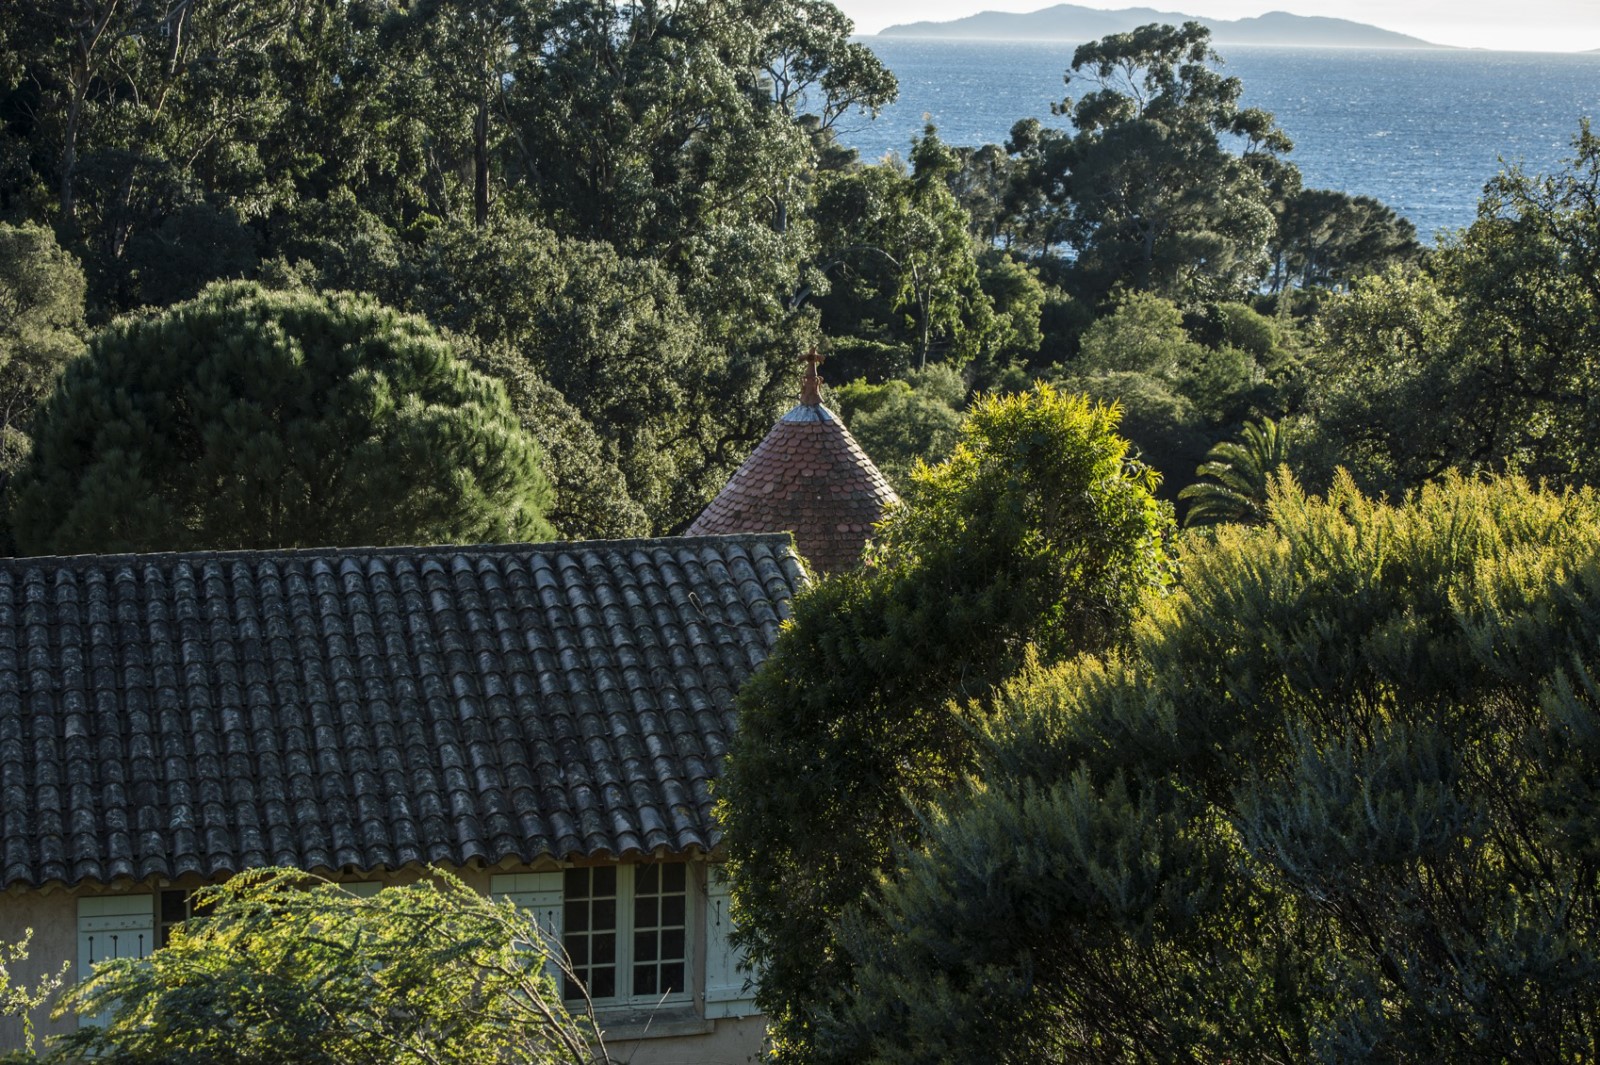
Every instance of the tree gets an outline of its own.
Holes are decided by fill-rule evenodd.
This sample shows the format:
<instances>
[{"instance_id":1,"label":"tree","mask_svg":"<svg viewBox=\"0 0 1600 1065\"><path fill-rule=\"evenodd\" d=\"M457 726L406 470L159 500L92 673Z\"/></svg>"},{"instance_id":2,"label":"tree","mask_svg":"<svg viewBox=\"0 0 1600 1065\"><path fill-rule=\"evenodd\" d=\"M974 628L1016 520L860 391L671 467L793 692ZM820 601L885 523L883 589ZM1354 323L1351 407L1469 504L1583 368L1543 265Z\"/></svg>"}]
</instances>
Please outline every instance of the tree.
<instances>
[{"instance_id":1,"label":"tree","mask_svg":"<svg viewBox=\"0 0 1600 1065\"><path fill-rule=\"evenodd\" d=\"M1157 474L1157 492L1163 499L1172 499L1185 471L1192 470L1202 460L1212 440L1212 427L1188 397L1160 378L1138 372L1114 371L1081 375L1063 371L1048 378L1054 386L1067 392L1081 393L1101 403L1116 406L1120 413L1119 432L1129 440L1134 456Z\"/></svg>"},{"instance_id":2,"label":"tree","mask_svg":"<svg viewBox=\"0 0 1600 1065\"><path fill-rule=\"evenodd\" d=\"M1255 399L1259 376L1257 364L1247 353L1226 343L1215 347L1196 342L1184 326L1184 316L1173 303L1150 293L1128 292L1111 313L1098 319L1082 336L1080 356L1069 368L1084 375L1130 372L1148 376L1188 399L1206 422L1213 426L1227 425L1243 414Z\"/></svg>"},{"instance_id":3,"label":"tree","mask_svg":"<svg viewBox=\"0 0 1600 1065\"><path fill-rule=\"evenodd\" d=\"M29 552L57 552L468 542L541 538L551 531L541 516L549 498L537 448L516 422L501 386L469 369L428 324L356 296L265 291L252 284L213 285L202 297L156 316L118 321L91 339L88 356L72 365L35 420L35 451L15 487L13 518L20 547Z\"/></svg>"},{"instance_id":4,"label":"tree","mask_svg":"<svg viewBox=\"0 0 1600 1065\"><path fill-rule=\"evenodd\" d=\"M40 178L54 191L53 211L70 249L81 251L96 303L124 309L144 301L139 267L153 268L158 287L187 298L211 278L239 275L254 262L254 239L241 217L263 215L283 204L293 184L271 158L288 88L273 68L280 51L293 53L310 17L294 0L251 0L223 5L181 0L42 0L22 6L16 39L27 99L19 124ZM162 244L179 254L155 255Z\"/></svg>"},{"instance_id":5,"label":"tree","mask_svg":"<svg viewBox=\"0 0 1600 1065\"><path fill-rule=\"evenodd\" d=\"M1312 383L1320 430L1329 451L1372 490L1403 491L1449 471L1516 471L1558 485L1600 485L1600 297L1600 139L1584 124L1565 170L1535 177L1515 167L1489 182L1474 225L1433 255L1423 273L1392 270L1356 283L1349 294L1326 302L1318 319L1324 339Z\"/></svg>"},{"instance_id":6,"label":"tree","mask_svg":"<svg viewBox=\"0 0 1600 1065\"><path fill-rule=\"evenodd\" d=\"M967 231L968 220L943 181L944 149L930 127L916 148L917 172L907 175L888 163L822 177L814 212L824 272L832 280L833 292L821 301L823 329L833 336L864 336L902 345L919 370L932 359L966 363L979 353L997 329L992 302L982 289L977 254Z\"/></svg>"},{"instance_id":7,"label":"tree","mask_svg":"<svg viewBox=\"0 0 1600 1065\"><path fill-rule=\"evenodd\" d=\"M25 223L18 228L0 222L0 489L21 466L31 449L29 430L34 407L50 391L64 366L83 351L85 278L75 258L58 247L52 234L43 227Z\"/></svg>"},{"instance_id":8,"label":"tree","mask_svg":"<svg viewBox=\"0 0 1600 1065\"><path fill-rule=\"evenodd\" d=\"M408 54L414 74L426 87L412 87L441 159L463 158L469 160L473 225L482 226L488 221L495 178L492 158L504 133L509 108L507 88L514 83L513 71L522 52L540 50L540 24L549 5L533 0L422 0L391 13L382 30L384 40Z\"/></svg>"},{"instance_id":9,"label":"tree","mask_svg":"<svg viewBox=\"0 0 1600 1065\"><path fill-rule=\"evenodd\" d=\"M573 405L541 376L525 358L500 349L473 354L473 364L505 385L513 410L546 457L553 498L545 515L557 538L573 540L608 540L650 536L652 529L650 517L628 491L628 484L611 447Z\"/></svg>"},{"instance_id":10,"label":"tree","mask_svg":"<svg viewBox=\"0 0 1600 1065\"><path fill-rule=\"evenodd\" d=\"M335 884L292 869L269 868L242 872L221 885L201 888L195 895L195 915L174 932L172 942L143 959L105 961L69 992L59 1012L111 1013L104 1025L83 1026L65 1040L71 1053L113 1065L200 1065L225 1060L247 1065L466 1065L492 1061L529 1065L563 1062L584 1065L593 1060L594 1027L569 1016L544 966L550 951L532 918L508 902L492 902L441 869L417 882L359 898Z\"/></svg>"},{"instance_id":11,"label":"tree","mask_svg":"<svg viewBox=\"0 0 1600 1065\"><path fill-rule=\"evenodd\" d=\"M28 928L20 942L12 943L0 942L0 1018L15 1017L20 1018L25 1052L31 1053L34 1043L33 1012L44 1006L62 985L70 965L64 962L58 974L44 974L32 987L12 983L11 967L27 960L34 929Z\"/></svg>"},{"instance_id":12,"label":"tree","mask_svg":"<svg viewBox=\"0 0 1600 1065\"><path fill-rule=\"evenodd\" d=\"M1316 431L1332 463L1344 465L1370 491L1402 491L1434 479L1453 467L1491 461L1495 447L1492 424L1464 425L1462 406L1485 399L1471 379L1474 361L1458 358L1458 336L1464 313L1455 299L1430 275L1396 267L1358 280L1349 293L1327 300L1316 317L1317 350L1313 358L1312 387Z\"/></svg>"},{"instance_id":13,"label":"tree","mask_svg":"<svg viewBox=\"0 0 1600 1065\"><path fill-rule=\"evenodd\" d=\"M1178 498L1189 505L1183 524L1190 526L1231 522L1257 524L1266 520L1270 479L1289 463L1294 443L1294 434L1289 424L1264 417L1259 423L1246 423L1237 440L1222 442L1211 448L1206 461L1196 469L1197 480L1179 492Z\"/></svg>"},{"instance_id":14,"label":"tree","mask_svg":"<svg viewBox=\"0 0 1600 1065\"><path fill-rule=\"evenodd\" d=\"M855 25L830 0L787 0L777 3L749 3L744 13L764 31L759 48L763 72L772 81L772 99L783 111L797 119L813 115L818 131L831 131L842 118L852 113L874 116L895 99L899 87L893 73L883 66L869 46L851 40Z\"/></svg>"},{"instance_id":15,"label":"tree","mask_svg":"<svg viewBox=\"0 0 1600 1065\"><path fill-rule=\"evenodd\" d=\"M440 224L418 241L389 241L379 232L361 254L344 257L324 242L305 250L315 285L371 292L383 301L473 340L494 357L489 365L509 383L531 373L587 423L579 434L598 438L596 460L622 476L606 492L623 511L641 511L650 530L668 533L688 523L725 483L749 449L772 426L769 408L748 402L742 370L724 347L709 339L668 272L657 260L625 258L605 243L560 238L548 228L499 213L481 227L464 220ZM594 512L581 520L597 529L613 527L608 517ZM576 470L557 471L558 482ZM562 500L569 518L578 515Z\"/></svg>"},{"instance_id":16,"label":"tree","mask_svg":"<svg viewBox=\"0 0 1600 1065\"><path fill-rule=\"evenodd\" d=\"M1395 266L1416 263L1423 256L1414 225L1375 198L1322 189L1299 189L1277 204L1276 230L1271 249L1273 264L1270 287L1278 292L1294 281L1302 287L1347 285L1358 276Z\"/></svg>"},{"instance_id":17,"label":"tree","mask_svg":"<svg viewBox=\"0 0 1600 1065\"><path fill-rule=\"evenodd\" d=\"M986 696L1022 663L1031 645L1049 659L1116 645L1128 630L1132 605L1144 591L1166 583L1169 512L1153 498L1151 474L1126 459L1127 443L1115 435L1116 411L1041 386L1030 393L981 400L971 409L950 459L912 473L906 503L885 516L864 569L830 577L795 599L794 616L768 660L737 696L741 725L718 791L741 937L761 975L757 994L781 1061L854 1061L854 1048L820 1042L850 982L851 961L839 921L864 906L879 875L891 870L897 843L918 838L917 805L953 783L971 765L973 732L963 704Z\"/></svg>"},{"instance_id":18,"label":"tree","mask_svg":"<svg viewBox=\"0 0 1600 1065\"><path fill-rule=\"evenodd\" d=\"M948 365L936 364L922 371L913 371L906 377L875 386L861 379L834 391L840 411L857 442L895 487L907 485L917 464L942 462L956 448L967 391L961 375Z\"/></svg>"},{"instance_id":19,"label":"tree","mask_svg":"<svg viewBox=\"0 0 1600 1065\"><path fill-rule=\"evenodd\" d=\"M1266 249L1274 228L1269 202L1269 173L1292 145L1266 112L1238 107L1242 84L1212 69L1221 60L1209 46L1209 29L1193 21L1180 28L1155 24L1079 46L1065 81L1086 80L1093 88L1078 99L1064 101L1057 109L1070 116L1077 131L1068 144L1041 144L1039 182L1060 212L1059 237L1071 248L1074 274L1084 291L1098 297L1119 282L1177 300L1229 298L1247 294L1266 274ZM1243 142L1240 155L1227 150L1225 139Z\"/></svg>"},{"instance_id":20,"label":"tree","mask_svg":"<svg viewBox=\"0 0 1600 1065\"><path fill-rule=\"evenodd\" d=\"M989 724L980 781L931 810L923 847L905 854L875 921L853 943L859 964L846 1031L881 1062L1391 1061L1400 1063L1582 1060L1600 1039L1600 883L1595 877L1600 716L1600 498L1534 490L1516 478L1479 482L1452 476L1393 506L1365 498L1343 477L1323 502L1281 479L1272 491L1268 528L1228 527L1186 557L1182 588L1140 620L1132 654L1033 670L1005 692Z\"/></svg>"}]
</instances>

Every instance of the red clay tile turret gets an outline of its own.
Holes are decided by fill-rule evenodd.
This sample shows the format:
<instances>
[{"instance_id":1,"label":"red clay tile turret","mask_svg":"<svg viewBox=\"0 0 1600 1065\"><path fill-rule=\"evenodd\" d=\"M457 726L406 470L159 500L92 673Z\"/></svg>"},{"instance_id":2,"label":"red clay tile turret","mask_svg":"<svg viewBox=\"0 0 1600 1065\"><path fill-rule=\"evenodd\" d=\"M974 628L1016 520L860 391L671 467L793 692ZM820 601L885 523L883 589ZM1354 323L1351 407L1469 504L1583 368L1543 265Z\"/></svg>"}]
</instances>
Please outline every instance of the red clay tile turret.
<instances>
[{"instance_id":1,"label":"red clay tile turret","mask_svg":"<svg viewBox=\"0 0 1600 1065\"><path fill-rule=\"evenodd\" d=\"M822 360L814 350L802 360L807 363L799 405L783 416L715 498L688 529L687 535L791 531L800 554L819 572L836 572L857 565L869 534L887 506L899 498L835 413L821 404L817 364Z\"/></svg>"}]
</instances>

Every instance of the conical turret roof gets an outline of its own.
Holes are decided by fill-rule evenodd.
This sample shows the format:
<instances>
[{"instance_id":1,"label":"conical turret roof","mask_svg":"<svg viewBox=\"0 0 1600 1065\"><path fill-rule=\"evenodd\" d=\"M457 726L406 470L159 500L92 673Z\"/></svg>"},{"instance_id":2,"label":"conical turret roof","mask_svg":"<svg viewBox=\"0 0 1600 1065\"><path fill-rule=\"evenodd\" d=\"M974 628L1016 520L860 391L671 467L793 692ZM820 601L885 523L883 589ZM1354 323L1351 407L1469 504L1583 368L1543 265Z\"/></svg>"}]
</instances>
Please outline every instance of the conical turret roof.
<instances>
[{"instance_id":1,"label":"conical turret roof","mask_svg":"<svg viewBox=\"0 0 1600 1065\"><path fill-rule=\"evenodd\" d=\"M873 526L890 503L899 501L895 492L835 413L820 403L820 386L814 353L803 384L801 403L783 416L688 530L687 535L792 531L798 550L819 572L835 572L856 565Z\"/></svg>"}]
</instances>

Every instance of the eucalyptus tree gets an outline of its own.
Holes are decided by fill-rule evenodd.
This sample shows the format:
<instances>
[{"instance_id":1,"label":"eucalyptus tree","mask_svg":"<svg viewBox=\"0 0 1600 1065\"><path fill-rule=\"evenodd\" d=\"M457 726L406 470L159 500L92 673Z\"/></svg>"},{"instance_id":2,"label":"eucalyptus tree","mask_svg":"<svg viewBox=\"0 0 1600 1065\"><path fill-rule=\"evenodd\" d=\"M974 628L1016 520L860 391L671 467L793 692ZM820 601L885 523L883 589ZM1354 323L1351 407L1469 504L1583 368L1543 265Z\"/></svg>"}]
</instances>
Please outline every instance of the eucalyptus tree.
<instances>
[{"instance_id":1,"label":"eucalyptus tree","mask_svg":"<svg viewBox=\"0 0 1600 1065\"><path fill-rule=\"evenodd\" d=\"M41 0L23 5L6 41L15 75L8 114L28 167L0 172L0 196L26 205L33 218L58 222L66 245L83 256L93 307L102 313L189 297L212 278L246 276L308 199L367 194L381 171L384 196L392 198L412 183L403 148L410 131L389 117L366 7L293 0Z\"/></svg>"},{"instance_id":2,"label":"eucalyptus tree","mask_svg":"<svg viewBox=\"0 0 1600 1065\"><path fill-rule=\"evenodd\" d=\"M1069 87L1084 83L1087 91L1056 106L1076 128L1069 141L1044 143L1037 180L1060 214L1054 235L1069 248L1077 281L1087 293L1102 294L1121 283L1183 301L1237 297L1250 291L1266 275L1268 245L1274 230L1268 185L1278 157L1292 146L1268 112L1240 107L1241 82L1217 71L1221 59L1209 45L1209 29L1192 21L1181 27L1154 24L1078 46L1065 79ZM1228 145L1237 137L1243 148L1236 154Z\"/></svg>"},{"instance_id":3,"label":"eucalyptus tree","mask_svg":"<svg viewBox=\"0 0 1600 1065\"><path fill-rule=\"evenodd\" d=\"M526 70L526 56L542 54L546 20L551 5L548 0L421 0L393 11L382 27L382 39L406 59L405 68L414 80L406 91L428 131L431 152L436 155L434 180L442 184L451 181L459 159L470 173L470 199L473 222L480 227L488 221L492 199L503 171L494 158L502 143L515 138L509 127L509 93L519 70ZM447 190L440 201L450 203Z\"/></svg>"},{"instance_id":4,"label":"eucalyptus tree","mask_svg":"<svg viewBox=\"0 0 1600 1065\"><path fill-rule=\"evenodd\" d=\"M872 336L903 347L907 363L923 369L931 359L967 363L978 354L995 324L992 300L981 289L977 250L968 232L968 218L941 177L940 165L929 157L943 150L931 133L918 142L918 171L908 175L886 163L823 176L819 184L814 212L822 267L832 288L820 301L824 328L833 334Z\"/></svg>"}]
</instances>

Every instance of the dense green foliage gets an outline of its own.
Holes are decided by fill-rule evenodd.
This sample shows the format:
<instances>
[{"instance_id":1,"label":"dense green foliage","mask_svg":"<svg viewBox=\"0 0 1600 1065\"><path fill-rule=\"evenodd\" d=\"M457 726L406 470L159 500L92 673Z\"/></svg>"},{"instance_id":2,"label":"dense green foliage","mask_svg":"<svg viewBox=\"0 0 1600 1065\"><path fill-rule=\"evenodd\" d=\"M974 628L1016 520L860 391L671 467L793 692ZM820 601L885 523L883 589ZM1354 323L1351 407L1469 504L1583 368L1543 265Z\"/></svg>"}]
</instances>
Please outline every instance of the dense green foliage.
<instances>
[{"instance_id":1,"label":"dense green foliage","mask_svg":"<svg viewBox=\"0 0 1600 1065\"><path fill-rule=\"evenodd\" d=\"M0 489L21 466L31 448L30 428L33 409L54 384L63 366L83 351L85 283L81 269L71 256L59 249L51 233L43 227L30 224L15 227L0 223Z\"/></svg>"},{"instance_id":2,"label":"dense green foliage","mask_svg":"<svg viewBox=\"0 0 1600 1065\"><path fill-rule=\"evenodd\" d=\"M762 973L757 999L770 1019L775 1044L786 1060L812 1060L833 996L848 986L850 963L837 922L869 896L878 873L891 867L896 843L917 836L916 804L958 780L970 763L974 736L962 705L985 696L1017 668L1031 645L1061 656L1113 646L1125 636L1137 598L1169 579L1164 546L1171 518L1153 497L1150 473L1126 460L1126 443L1115 435L1116 412L1044 387L1017 396L981 400L969 415L954 453L941 464L911 473L906 504L892 510L879 528L868 567L829 578L795 600L795 616L768 660L738 696L742 724L720 788L722 815L745 942ZM830 1059L853 1060L847 1048Z\"/></svg>"},{"instance_id":3,"label":"dense green foliage","mask_svg":"<svg viewBox=\"0 0 1600 1065\"><path fill-rule=\"evenodd\" d=\"M353 4L268 0L216 4L49 0L24 6L0 39L0 217L46 222L86 268L90 320L189 299L215 278L241 278L367 292L528 363L585 423L627 481L611 506L567 526L583 533L635 527L642 508L650 532L681 528L717 490L792 396L793 349L815 339L816 321L801 295L818 268L812 192L819 169L841 158L830 136L836 122L892 100L896 82L864 46L849 41L850 23L826 0L691 0L681 3L538 0ZM615 392L588 381L603 369ZM525 314L554 300L542 321ZM557 508L577 515L576 497Z\"/></svg>"},{"instance_id":4,"label":"dense green foliage","mask_svg":"<svg viewBox=\"0 0 1600 1065\"><path fill-rule=\"evenodd\" d=\"M29 553L505 541L549 537L542 514L549 497L537 446L516 421L502 385L473 371L428 324L360 297L266 292L251 284L216 285L199 298L153 317L124 319L94 337L87 357L73 363L36 418L36 447L14 486L18 546Z\"/></svg>"},{"instance_id":5,"label":"dense green foliage","mask_svg":"<svg viewBox=\"0 0 1600 1065\"><path fill-rule=\"evenodd\" d=\"M1600 886L1595 851L1600 723L1600 499L1530 489L1524 481L1447 479L1394 506L1371 501L1342 479L1324 503L1281 480L1270 498L1270 528L1226 530L1185 558L1182 589L1149 609L1128 655L1032 670L1006 689L991 717L978 777L929 816L922 846L906 853L874 916L845 937L858 964L834 1038L880 1062L1053 1061L1587 1061L1600 1045Z\"/></svg>"},{"instance_id":6,"label":"dense green foliage","mask_svg":"<svg viewBox=\"0 0 1600 1065\"><path fill-rule=\"evenodd\" d=\"M1090 91L1062 104L1076 128L1070 141L1048 157L1038 179L1062 208L1058 233L1074 251L1075 269L1093 290L1108 291L1118 281L1173 297L1231 297L1243 294L1265 273L1265 250L1274 229L1265 179L1276 156L1291 145L1267 113L1238 107L1242 83L1217 73L1207 30L1195 22L1179 28L1155 24L1078 47L1066 83L1087 82ZM1224 136L1245 137L1245 151L1238 155L1224 148Z\"/></svg>"},{"instance_id":7,"label":"dense green foliage","mask_svg":"<svg viewBox=\"0 0 1600 1065\"><path fill-rule=\"evenodd\" d=\"M84 268L88 322L188 300L217 278L363 293L428 319L516 395L525 427L546 445L558 530L577 537L672 532L687 526L793 398L794 351L822 342L836 380L888 385L941 362L962 370L967 395L895 401L879 434L899 475L948 448L950 414L978 391L1016 391L1040 377L1125 403L1134 440L1175 491L1211 445L1238 432L1245 419L1293 414L1301 397L1274 370L1237 389L1243 345L1201 326L1260 286L1343 284L1418 251L1407 226L1372 200L1302 187L1271 115L1239 107L1240 84L1222 75L1202 27L1148 27L1079 48L1066 80L1089 91L1061 105L1078 125L1071 135L1020 122L1007 146L947 146L931 128L898 160L864 166L833 140L840 123L892 101L896 83L828 0L628 0L429 0L369 4L244 0L225 5L49 0L25 6L0 39L0 217L46 225ZM1084 332L1144 290L1173 302L1192 341L1219 354L1182 377L1073 365ZM1258 366L1279 365L1298 342L1288 327L1270 353L1249 351ZM13 465L28 442L8 434Z\"/></svg>"},{"instance_id":8,"label":"dense green foliage","mask_svg":"<svg viewBox=\"0 0 1600 1065\"><path fill-rule=\"evenodd\" d=\"M795 350L826 348L847 424L907 498L877 532L868 565L804 593L774 655L740 697L744 724L721 792L738 903L780 1056L789 1061L1573 1060L1600 1056L1595 1044L1596 503L1576 490L1600 482L1600 141L1584 124L1567 168L1541 177L1513 168L1490 181L1475 224L1424 254L1409 223L1369 197L1304 187L1273 115L1247 108L1200 25L1142 27L1076 48L1066 72L1068 131L1021 120L1005 145L948 146L930 126L899 158L865 166L834 140L841 122L892 101L896 83L829 0L230 0L32 0L0 18L0 466L20 547L41 552L670 534L688 524L792 400ZM116 1061L422 1060L440 1047L464 1060L574 1053L576 1035L525 970L501 964L533 939L445 890L369 901L285 892L276 874L213 893L216 910L156 966L106 969L81 1001L123 1003L117 1022L82 1045ZM1171 599L1170 515L1159 489L1201 525ZM273 1018L241 1027L265 978L227 951L282 961ZM1328 503L1269 479L1286 464ZM449 950L438 921L467 930Z\"/></svg>"},{"instance_id":9,"label":"dense green foliage","mask_svg":"<svg viewBox=\"0 0 1600 1065\"><path fill-rule=\"evenodd\" d=\"M936 364L877 386L860 379L833 391L833 397L853 436L893 485L900 489L908 485L917 462L937 463L947 458L957 445L967 391L960 374L947 364Z\"/></svg>"},{"instance_id":10,"label":"dense green foliage","mask_svg":"<svg viewBox=\"0 0 1600 1065\"><path fill-rule=\"evenodd\" d=\"M548 951L530 915L505 902L495 903L441 870L414 884L390 887L365 898L297 870L267 868L240 873L222 885L202 888L195 894L195 915L173 934L172 942L143 960L105 961L69 991L61 1010L110 1015L103 1025L82 1027L64 1042L71 1055L113 1065L363 1065L479 1065L490 1060L515 1065L584 1065L591 1060L592 1027L567 1015L554 983L542 967Z\"/></svg>"},{"instance_id":11,"label":"dense green foliage","mask_svg":"<svg viewBox=\"0 0 1600 1065\"><path fill-rule=\"evenodd\" d=\"M1324 309L1318 423L1328 451L1371 487L1389 490L1414 486L1450 470L1511 470L1558 484L1600 484L1600 251L1600 140L1585 123L1574 143L1575 153L1566 170L1540 177L1512 168L1489 183L1475 223L1437 253L1424 274L1392 272L1366 279Z\"/></svg>"}]
</instances>

